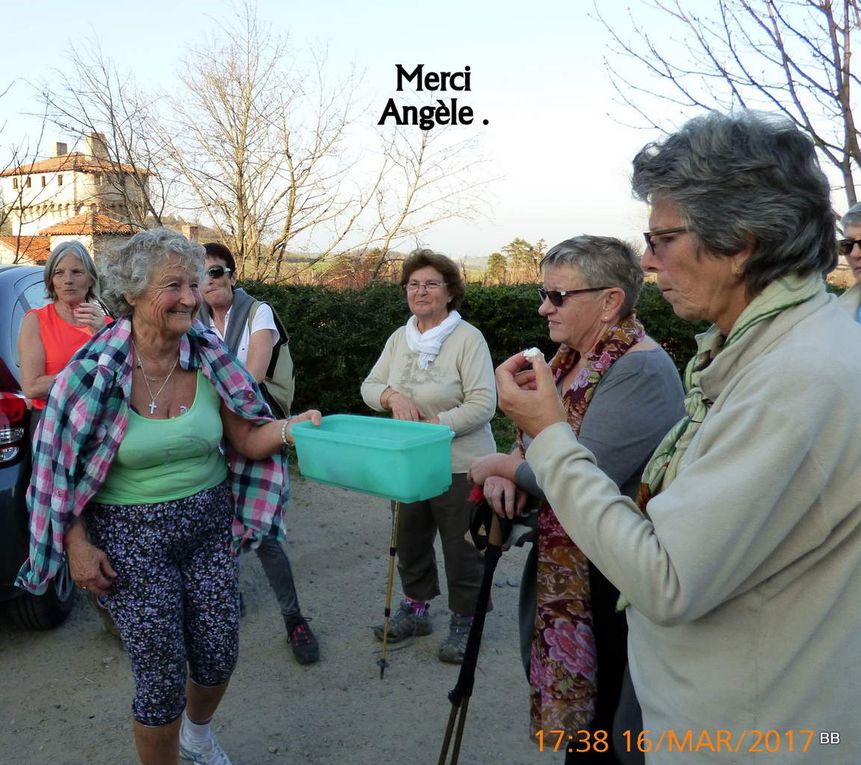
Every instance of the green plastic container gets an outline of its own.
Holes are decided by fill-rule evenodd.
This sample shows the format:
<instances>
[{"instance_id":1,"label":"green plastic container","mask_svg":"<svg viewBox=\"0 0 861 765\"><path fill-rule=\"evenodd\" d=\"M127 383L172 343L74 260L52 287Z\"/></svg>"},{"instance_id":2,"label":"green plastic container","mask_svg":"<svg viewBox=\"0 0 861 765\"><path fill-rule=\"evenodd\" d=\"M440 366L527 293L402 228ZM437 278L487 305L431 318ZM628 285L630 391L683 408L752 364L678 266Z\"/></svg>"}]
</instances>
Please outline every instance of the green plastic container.
<instances>
[{"instance_id":1,"label":"green plastic container","mask_svg":"<svg viewBox=\"0 0 861 765\"><path fill-rule=\"evenodd\" d=\"M306 421L295 424L292 429L296 444L300 472L307 477L321 482L402 502L413 502L435 497L447 490L451 483L451 444L454 434L448 427L424 423L351 415L332 415L323 417L321 426L316 427Z\"/></svg>"}]
</instances>

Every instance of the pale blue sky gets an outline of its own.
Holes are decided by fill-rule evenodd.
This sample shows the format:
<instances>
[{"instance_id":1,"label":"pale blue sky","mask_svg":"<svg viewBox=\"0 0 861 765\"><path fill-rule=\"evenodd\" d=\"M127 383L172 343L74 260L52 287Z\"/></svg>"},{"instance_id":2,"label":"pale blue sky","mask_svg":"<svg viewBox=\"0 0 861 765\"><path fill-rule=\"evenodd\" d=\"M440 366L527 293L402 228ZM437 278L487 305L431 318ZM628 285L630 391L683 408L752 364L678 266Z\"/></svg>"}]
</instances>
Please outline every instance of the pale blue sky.
<instances>
[{"instance_id":1,"label":"pale blue sky","mask_svg":"<svg viewBox=\"0 0 861 765\"><path fill-rule=\"evenodd\" d=\"M531 242L543 237L550 244L581 232L616 235L635 240L645 225L646 207L631 200L628 184L629 163L636 150L656 135L620 124L634 118L613 101L612 89L602 63L608 34L589 15L593 4L576 0L539 0L529 3L439 0L433 3L378 2L371 4L336 1L259 0L259 15L276 31L289 34L296 48L328 46L332 75L346 72L352 62L364 72L364 98L371 112L381 112L395 85L395 64L425 64L427 68L457 70L468 64L472 71L472 93L457 95L472 106L478 119L489 119L487 128L461 128L480 133L489 173L500 178L489 190L483 216L472 222L450 221L422 234L422 242L457 257L487 255L519 235ZM134 74L142 85L170 89L186 44L202 40L216 22L230 13L230 5L194 0L148 0L134 3L99 0L44 0L30 4L14 0L0 0L6 33L0 55L1 82L22 78L0 105L0 114L7 125L0 144L19 134L22 112L32 108L27 81L51 82L54 69L63 67L68 44L98 36L107 55ZM62 137L51 130L46 136L43 153Z\"/></svg>"}]
</instances>

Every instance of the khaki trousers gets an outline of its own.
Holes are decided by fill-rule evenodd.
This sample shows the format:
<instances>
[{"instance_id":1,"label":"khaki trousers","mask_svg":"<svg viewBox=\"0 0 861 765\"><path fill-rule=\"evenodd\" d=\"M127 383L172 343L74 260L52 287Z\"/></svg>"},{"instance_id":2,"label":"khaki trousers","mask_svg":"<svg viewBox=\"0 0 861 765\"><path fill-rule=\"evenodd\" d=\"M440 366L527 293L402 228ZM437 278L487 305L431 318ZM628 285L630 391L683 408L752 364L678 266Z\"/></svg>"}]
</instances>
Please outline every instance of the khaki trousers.
<instances>
[{"instance_id":1,"label":"khaki trousers","mask_svg":"<svg viewBox=\"0 0 861 765\"><path fill-rule=\"evenodd\" d=\"M435 498L414 503L402 503L400 512L397 543L399 572L404 593L407 597L419 601L429 601L441 593L434 547L436 532L440 532L448 591L448 604L451 611L468 616L473 615L484 568L483 560L472 544L464 539L468 533L472 506L467 500L472 487L465 474L453 474L451 488Z\"/></svg>"}]
</instances>

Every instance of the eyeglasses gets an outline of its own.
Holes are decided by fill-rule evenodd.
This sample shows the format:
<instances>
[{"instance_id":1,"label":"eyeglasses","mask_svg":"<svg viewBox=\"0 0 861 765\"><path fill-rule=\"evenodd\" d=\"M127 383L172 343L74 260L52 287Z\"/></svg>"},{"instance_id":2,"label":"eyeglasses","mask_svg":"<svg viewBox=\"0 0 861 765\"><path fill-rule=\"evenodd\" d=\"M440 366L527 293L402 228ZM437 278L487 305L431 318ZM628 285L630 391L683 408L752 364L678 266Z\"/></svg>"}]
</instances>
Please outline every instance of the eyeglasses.
<instances>
[{"instance_id":1,"label":"eyeglasses","mask_svg":"<svg viewBox=\"0 0 861 765\"><path fill-rule=\"evenodd\" d=\"M838 249L842 255L847 256L851 253L856 244L857 245L861 246L861 239L850 239L842 239L838 241Z\"/></svg>"},{"instance_id":2,"label":"eyeglasses","mask_svg":"<svg viewBox=\"0 0 861 765\"><path fill-rule=\"evenodd\" d=\"M543 288L538 288L537 291L542 302L548 299L553 306L558 307L562 306L565 298L574 295L600 291L610 289L610 287L595 287L593 288L586 288L571 290L560 291L554 290L547 290Z\"/></svg>"},{"instance_id":3,"label":"eyeglasses","mask_svg":"<svg viewBox=\"0 0 861 765\"><path fill-rule=\"evenodd\" d=\"M206 271L207 276L211 279L218 279L222 277L227 273L231 273L232 270L229 268L221 266L216 266L208 269Z\"/></svg>"},{"instance_id":4,"label":"eyeglasses","mask_svg":"<svg viewBox=\"0 0 861 765\"><path fill-rule=\"evenodd\" d=\"M648 249L655 251L653 237L679 233L686 233L690 232L690 229L686 227L676 227L674 228L660 229L652 231L642 232Z\"/></svg>"},{"instance_id":5,"label":"eyeglasses","mask_svg":"<svg viewBox=\"0 0 861 765\"><path fill-rule=\"evenodd\" d=\"M445 286L445 282L433 281L421 282L411 281L405 285L405 290L408 292L417 292L423 288L429 292L435 291Z\"/></svg>"}]
</instances>

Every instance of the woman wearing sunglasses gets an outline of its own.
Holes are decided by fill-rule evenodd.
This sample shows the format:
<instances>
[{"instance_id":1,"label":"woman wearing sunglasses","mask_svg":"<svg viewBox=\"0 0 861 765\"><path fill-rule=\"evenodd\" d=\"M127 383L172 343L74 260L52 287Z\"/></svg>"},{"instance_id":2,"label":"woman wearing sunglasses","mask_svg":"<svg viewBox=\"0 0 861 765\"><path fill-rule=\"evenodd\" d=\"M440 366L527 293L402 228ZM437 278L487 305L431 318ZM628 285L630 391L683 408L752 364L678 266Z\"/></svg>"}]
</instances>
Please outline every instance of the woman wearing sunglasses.
<instances>
[{"instance_id":1,"label":"woman wearing sunglasses","mask_svg":"<svg viewBox=\"0 0 861 765\"><path fill-rule=\"evenodd\" d=\"M388 338L382 353L360 389L366 405L377 411L390 411L395 419L446 424L456 434L452 442L452 485L445 493L429 500L402 505L397 539L398 567L405 598L389 623L388 642L398 642L410 637L431 634L432 628L429 601L440 593L433 543L438 530L441 538L451 615L448 635L441 643L438 655L441 661L461 664L483 574L483 562L475 548L465 540L470 518L468 499L470 488L466 475L471 459L496 451L489 423L496 410L496 395L491 357L485 340L479 330L462 319L458 311L466 290L458 265L445 256L423 248L410 254L403 262L401 280L412 316ZM377 639L383 639L383 626L374 629Z\"/></svg>"},{"instance_id":2,"label":"woman wearing sunglasses","mask_svg":"<svg viewBox=\"0 0 861 765\"><path fill-rule=\"evenodd\" d=\"M844 307L851 313L857 322L861 323L861 203L856 203L846 212L841 221L844 237L838 241L838 249L844 257L854 276L856 283L842 295L839 302Z\"/></svg>"},{"instance_id":3,"label":"woman wearing sunglasses","mask_svg":"<svg viewBox=\"0 0 861 765\"><path fill-rule=\"evenodd\" d=\"M248 370L258 383L264 379L279 335L272 310L268 304L257 301L243 289L235 287L237 277L235 260L230 250L220 243L206 243L205 275L202 286L203 305L201 309L201 320L210 326ZM255 550L270 584L277 597L287 632L287 638L297 661L302 664L311 664L319 660L319 645L306 619L301 612L290 562L282 545L275 536L266 536Z\"/></svg>"},{"instance_id":4,"label":"woman wearing sunglasses","mask_svg":"<svg viewBox=\"0 0 861 765\"><path fill-rule=\"evenodd\" d=\"M677 370L664 350L648 336L633 311L644 279L637 255L628 244L611 237L578 236L552 247L541 262L544 285L539 291L539 313L547 319L549 335L560 346L550 363L570 428L593 453L597 462L628 497L635 498L642 471L662 436L683 415L683 392ZM538 503L537 534L525 566L521 591L521 645L531 689L531 735L549 735L549 730L565 730L575 743L587 729L599 737L612 731L626 664L626 621L616 608L619 594L562 529L523 456L530 440L520 432L514 452L474 460L469 474L498 513L511 517L524 506ZM577 744L570 746L567 762L616 762L616 752L608 735L606 751L576 752ZM639 721L635 703L631 700L625 709L625 728L636 729Z\"/></svg>"}]
</instances>

